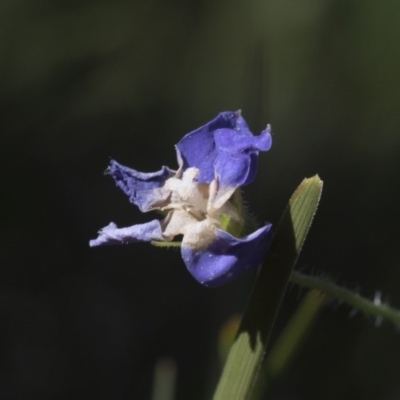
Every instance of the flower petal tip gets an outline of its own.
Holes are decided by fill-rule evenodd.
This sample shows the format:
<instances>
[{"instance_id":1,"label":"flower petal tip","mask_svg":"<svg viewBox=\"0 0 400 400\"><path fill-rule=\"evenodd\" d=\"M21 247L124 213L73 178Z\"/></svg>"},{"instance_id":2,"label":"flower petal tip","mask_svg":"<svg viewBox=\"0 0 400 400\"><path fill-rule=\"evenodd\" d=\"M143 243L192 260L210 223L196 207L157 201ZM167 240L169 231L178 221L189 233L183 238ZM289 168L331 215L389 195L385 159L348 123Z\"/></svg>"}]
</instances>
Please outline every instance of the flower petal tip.
<instances>
[{"instance_id":1,"label":"flower petal tip","mask_svg":"<svg viewBox=\"0 0 400 400\"><path fill-rule=\"evenodd\" d=\"M175 172L164 165L159 171L151 173L144 173L124 166L113 160L111 160L107 173L112 176L116 184L129 198L130 202L137 206L142 212L146 212L158 207L161 203L167 199L170 193L162 189L167 179L173 176Z\"/></svg>"},{"instance_id":2,"label":"flower petal tip","mask_svg":"<svg viewBox=\"0 0 400 400\"><path fill-rule=\"evenodd\" d=\"M97 238L89 242L90 247L94 247L104 245L122 244L142 241L147 242L164 240L161 227L159 220L154 220L143 224L137 224L130 227L118 228L116 224L112 222L108 225L100 230Z\"/></svg>"}]
</instances>

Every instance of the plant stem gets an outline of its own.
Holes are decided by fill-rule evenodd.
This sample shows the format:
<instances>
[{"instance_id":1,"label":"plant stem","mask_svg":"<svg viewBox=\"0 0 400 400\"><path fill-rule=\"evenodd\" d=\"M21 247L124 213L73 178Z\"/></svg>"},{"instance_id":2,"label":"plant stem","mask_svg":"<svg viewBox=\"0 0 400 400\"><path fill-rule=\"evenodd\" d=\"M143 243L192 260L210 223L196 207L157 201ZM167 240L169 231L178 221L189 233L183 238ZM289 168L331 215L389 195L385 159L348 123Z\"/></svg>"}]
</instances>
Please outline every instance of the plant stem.
<instances>
[{"instance_id":1,"label":"plant stem","mask_svg":"<svg viewBox=\"0 0 400 400\"><path fill-rule=\"evenodd\" d=\"M340 287L328 280L315 277L301 273L297 271L293 271L290 277L290 281L301 286L311 289L315 289L320 291L331 297L342 300L356 309L365 313L391 322L400 326L400 311L397 310L381 302L379 293L376 295L374 300L369 300L350 290Z\"/></svg>"}]
</instances>

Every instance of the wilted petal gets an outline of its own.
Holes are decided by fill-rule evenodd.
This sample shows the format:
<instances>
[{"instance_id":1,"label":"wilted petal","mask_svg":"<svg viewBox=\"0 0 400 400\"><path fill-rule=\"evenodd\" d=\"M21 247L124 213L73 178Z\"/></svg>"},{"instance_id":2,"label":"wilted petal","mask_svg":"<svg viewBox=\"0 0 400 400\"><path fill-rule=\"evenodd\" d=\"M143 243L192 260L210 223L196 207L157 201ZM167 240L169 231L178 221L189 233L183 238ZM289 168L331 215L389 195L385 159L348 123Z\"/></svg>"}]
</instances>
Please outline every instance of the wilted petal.
<instances>
[{"instance_id":1,"label":"wilted petal","mask_svg":"<svg viewBox=\"0 0 400 400\"><path fill-rule=\"evenodd\" d=\"M229 197L228 192L231 194L238 187L251 183L255 176L259 151L266 151L270 149L272 142L270 125L258 136L254 136L249 129L245 120L241 117L240 112L223 112L210 122L198 129L186 135L177 145L178 159L183 170L194 167L200 170L199 183L211 183L214 178L218 179L221 190L227 193L224 198Z\"/></svg>"},{"instance_id":2,"label":"wilted petal","mask_svg":"<svg viewBox=\"0 0 400 400\"><path fill-rule=\"evenodd\" d=\"M234 130L230 129L219 129L215 131L215 140L217 151L224 151L232 153L248 153L262 151L268 151L272 145L271 130L270 124L259 136L254 136L249 130L246 124L244 128Z\"/></svg>"},{"instance_id":3,"label":"wilted petal","mask_svg":"<svg viewBox=\"0 0 400 400\"><path fill-rule=\"evenodd\" d=\"M258 151L266 151L270 149L272 141L270 131L270 125L258 136L253 136L248 129L235 130L223 129L215 131L215 137L216 149L218 154L215 163L215 172L219 179L221 187L231 187L236 188L250 183L253 181L257 167L258 155Z\"/></svg>"},{"instance_id":4,"label":"wilted petal","mask_svg":"<svg viewBox=\"0 0 400 400\"><path fill-rule=\"evenodd\" d=\"M100 230L97 239L92 240L88 243L92 247L103 245L123 244L142 241L149 242L154 240L159 241L164 240L160 223L158 220L154 220L147 223L134 225L130 227L120 228L113 222Z\"/></svg>"},{"instance_id":5,"label":"wilted petal","mask_svg":"<svg viewBox=\"0 0 400 400\"><path fill-rule=\"evenodd\" d=\"M184 170L191 167L194 167L200 170L200 175L198 179L199 183L211 183L215 176L214 165L215 160L218 154L215 145L214 134L217 129L226 129L230 130L237 129L245 129L241 127L247 126L239 112L222 112L215 118L203 126L185 135L177 145L178 155L178 159L182 160Z\"/></svg>"},{"instance_id":6,"label":"wilted petal","mask_svg":"<svg viewBox=\"0 0 400 400\"><path fill-rule=\"evenodd\" d=\"M219 209L232 195L239 186L238 182L246 180L249 174L250 169L250 158L248 155L238 154L232 154L224 152L220 152L215 163L216 174L218 178L218 190L214 199L213 200L213 207Z\"/></svg>"},{"instance_id":7,"label":"wilted petal","mask_svg":"<svg viewBox=\"0 0 400 400\"><path fill-rule=\"evenodd\" d=\"M174 175L176 173L164 165L160 171L152 173L143 173L124 166L113 160L111 160L108 172L113 178L118 186L129 198L130 202L136 205L143 213L152 209L161 207L168 198L170 192L162 188L166 180Z\"/></svg>"},{"instance_id":8,"label":"wilted petal","mask_svg":"<svg viewBox=\"0 0 400 400\"><path fill-rule=\"evenodd\" d=\"M189 247L182 247L182 257L189 271L196 280L206 286L213 287L224 285L244 273L260 265L266 256L272 236L271 225L268 224L244 238L237 238L224 231L217 230L217 235L218 239L213 242L205 249L196 249Z\"/></svg>"}]
</instances>

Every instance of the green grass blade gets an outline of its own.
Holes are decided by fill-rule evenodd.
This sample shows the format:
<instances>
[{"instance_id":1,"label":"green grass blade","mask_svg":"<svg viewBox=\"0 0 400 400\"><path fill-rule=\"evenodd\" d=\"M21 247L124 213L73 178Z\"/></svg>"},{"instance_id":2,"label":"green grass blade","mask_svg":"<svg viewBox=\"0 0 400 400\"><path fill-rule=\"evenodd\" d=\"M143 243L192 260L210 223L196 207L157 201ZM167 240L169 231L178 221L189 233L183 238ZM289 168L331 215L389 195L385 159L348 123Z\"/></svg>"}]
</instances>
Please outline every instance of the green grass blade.
<instances>
[{"instance_id":1,"label":"green grass blade","mask_svg":"<svg viewBox=\"0 0 400 400\"><path fill-rule=\"evenodd\" d=\"M305 295L297 309L291 317L283 331L270 351L264 361L257 381L254 389L251 395L251 400L257 400L262 399L265 392L271 383L280 378L290 367L300 350L302 345L324 305L328 302L328 296L316 290L312 290Z\"/></svg>"},{"instance_id":2,"label":"green grass blade","mask_svg":"<svg viewBox=\"0 0 400 400\"><path fill-rule=\"evenodd\" d=\"M316 290L312 290L306 294L295 313L289 321L285 329L269 353L265 361L265 371L268 376L274 379L283 373L287 369L291 362L298 352L312 325L322 308L327 302L328 297L324 294Z\"/></svg>"},{"instance_id":3,"label":"green grass blade","mask_svg":"<svg viewBox=\"0 0 400 400\"><path fill-rule=\"evenodd\" d=\"M175 396L175 391L177 372L176 362L170 358L162 358L157 361L155 368L151 400L173 400Z\"/></svg>"},{"instance_id":4,"label":"green grass blade","mask_svg":"<svg viewBox=\"0 0 400 400\"><path fill-rule=\"evenodd\" d=\"M214 400L241 400L248 399L257 376L266 347L268 339L280 305L290 275L309 229L319 201L322 189L322 182L317 175L303 181L293 195L279 223L266 260L260 271L251 295L236 338L229 353L221 378L214 396Z\"/></svg>"}]
</instances>

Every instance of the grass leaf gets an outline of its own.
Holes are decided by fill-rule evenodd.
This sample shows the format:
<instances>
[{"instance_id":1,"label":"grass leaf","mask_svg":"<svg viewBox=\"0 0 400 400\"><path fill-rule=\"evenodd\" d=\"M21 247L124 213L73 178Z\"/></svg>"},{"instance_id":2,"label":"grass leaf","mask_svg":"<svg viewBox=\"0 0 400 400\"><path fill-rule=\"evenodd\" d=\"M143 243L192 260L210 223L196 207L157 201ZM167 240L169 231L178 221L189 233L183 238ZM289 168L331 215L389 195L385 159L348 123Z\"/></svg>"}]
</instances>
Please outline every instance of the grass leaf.
<instances>
[{"instance_id":1,"label":"grass leaf","mask_svg":"<svg viewBox=\"0 0 400 400\"><path fill-rule=\"evenodd\" d=\"M243 400L248 399L260 368L270 334L290 275L301 249L316 211L322 190L322 182L317 175L302 182L293 195L279 223L266 260L261 268L251 295L236 338L229 353L225 366L214 396L214 400Z\"/></svg>"}]
</instances>

